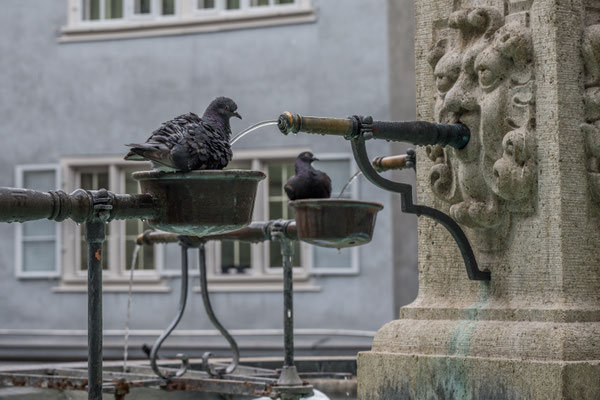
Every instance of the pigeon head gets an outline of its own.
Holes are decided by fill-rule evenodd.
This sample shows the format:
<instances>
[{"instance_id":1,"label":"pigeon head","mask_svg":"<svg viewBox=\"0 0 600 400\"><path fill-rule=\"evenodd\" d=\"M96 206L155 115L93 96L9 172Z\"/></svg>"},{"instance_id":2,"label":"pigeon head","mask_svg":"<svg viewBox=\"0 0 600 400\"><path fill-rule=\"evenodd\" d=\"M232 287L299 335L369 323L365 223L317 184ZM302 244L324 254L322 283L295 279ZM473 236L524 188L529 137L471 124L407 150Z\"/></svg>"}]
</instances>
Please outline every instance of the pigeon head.
<instances>
[{"instance_id":1,"label":"pigeon head","mask_svg":"<svg viewBox=\"0 0 600 400\"><path fill-rule=\"evenodd\" d=\"M241 115L237 111L237 106L235 102L231 99L226 97L219 97L212 101L206 110L205 115L209 114L213 116L219 116L224 120L228 122L231 117L236 117L242 119Z\"/></svg>"},{"instance_id":2,"label":"pigeon head","mask_svg":"<svg viewBox=\"0 0 600 400\"><path fill-rule=\"evenodd\" d=\"M318 161L319 159L315 157L314 157L313 153L309 152L303 152L298 155L297 160L310 164L314 161Z\"/></svg>"}]
</instances>

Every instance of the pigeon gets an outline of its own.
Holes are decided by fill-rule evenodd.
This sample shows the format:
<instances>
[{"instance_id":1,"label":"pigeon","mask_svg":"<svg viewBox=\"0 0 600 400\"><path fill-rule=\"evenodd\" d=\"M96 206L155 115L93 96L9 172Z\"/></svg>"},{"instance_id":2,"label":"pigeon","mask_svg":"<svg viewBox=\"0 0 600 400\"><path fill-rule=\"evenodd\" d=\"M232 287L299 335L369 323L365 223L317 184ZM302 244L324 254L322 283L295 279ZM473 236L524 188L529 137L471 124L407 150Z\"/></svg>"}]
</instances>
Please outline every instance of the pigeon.
<instances>
[{"instance_id":1,"label":"pigeon","mask_svg":"<svg viewBox=\"0 0 600 400\"><path fill-rule=\"evenodd\" d=\"M127 144L131 149L124 160L142 161L147 160L152 162L153 168L164 171L174 171L185 172L204 169L216 170L225 168L232 157L230 142L231 129L229 122L231 117L242 118L237 112L237 106L234 101L226 97L218 97L210 103L201 118L192 112L184 114L162 124L160 128L154 131L144 144Z\"/></svg>"},{"instance_id":2,"label":"pigeon","mask_svg":"<svg viewBox=\"0 0 600 400\"><path fill-rule=\"evenodd\" d=\"M290 178L285 184L284 189L287 195L290 200L296 200L314 198L329 198L331 195L331 180L328 175L321 171L314 169L311 165L312 162L318 160L311 152L304 152L299 154L295 162L295 175Z\"/></svg>"}]
</instances>

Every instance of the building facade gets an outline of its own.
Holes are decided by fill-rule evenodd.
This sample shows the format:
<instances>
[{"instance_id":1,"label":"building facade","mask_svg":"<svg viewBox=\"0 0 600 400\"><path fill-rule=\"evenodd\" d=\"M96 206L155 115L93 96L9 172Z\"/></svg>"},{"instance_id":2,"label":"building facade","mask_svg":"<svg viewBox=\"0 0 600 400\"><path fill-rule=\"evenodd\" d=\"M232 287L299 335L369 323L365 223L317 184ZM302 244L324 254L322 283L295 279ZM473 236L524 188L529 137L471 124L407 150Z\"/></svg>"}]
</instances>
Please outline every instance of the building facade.
<instances>
[{"instance_id":1,"label":"building facade","mask_svg":"<svg viewBox=\"0 0 600 400\"><path fill-rule=\"evenodd\" d=\"M275 119L283 111L325 116L371 115L377 120L414 118L414 84L412 58L412 12L393 0L4 0L0 14L0 114L3 151L0 160L0 185L46 190L107 189L121 193L136 193L139 189L130 174L149 165L124 161L125 143L141 142L164 121L190 110L200 114L212 99L223 94L236 100L244 121L231 121L234 133L256 122ZM372 331L397 316L398 307L409 302L416 294L416 226L414 217L399 216L398 197L379 190L361 177L343 196L380 202L386 207L378 216L373 242L363 247L336 251L295 244L295 328L314 331L297 343L300 348L327 349L358 348L371 342L367 333L362 340L348 331ZM0 224L0 358L76 357L85 353L86 305L86 261L82 227L70 222L35 221L23 224ZM209 284L215 311L227 328L250 330L243 349L279 345L278 336L264 336L265 330L282 328L281 258L276 244L211 243L208 249ZM235 144L232 167L263 170L268 176L260 187L253 219L294 218L281 187L293 172L293 160L300 151L311 150L321 161L314 165L332 176L334 197L356 170L348 143L338 138L304 135L284 137L273 126L257 131ZM142 249L134 269L129 324L133 345L152 341L154 332L166 327L177 309L180 282L178 245L158 245ZM147 227L143 221L113 221L108 227L104 267L104 314L107 354L117 358L123 342L134 239ZM191 257L192 290L174 347L198 346L199 342L218 347L219 342L199 334L212 328L199 299L195 257ZM384 143L369 144L371 155L385 155L404 149ZM342 336L333 338L314 329L336 329ZM400 179L411 180L410 173L402 173Z\"/></svg>"}]
</instances>

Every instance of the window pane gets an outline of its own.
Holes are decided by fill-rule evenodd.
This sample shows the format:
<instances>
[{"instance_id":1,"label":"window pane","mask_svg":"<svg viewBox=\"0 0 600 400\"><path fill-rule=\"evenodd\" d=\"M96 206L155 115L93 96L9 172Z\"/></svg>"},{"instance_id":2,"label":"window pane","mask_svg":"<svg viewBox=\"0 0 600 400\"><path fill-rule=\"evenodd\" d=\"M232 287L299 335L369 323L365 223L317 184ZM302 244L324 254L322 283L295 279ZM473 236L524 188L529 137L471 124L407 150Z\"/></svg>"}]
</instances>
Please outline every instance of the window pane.
<instances>
[{"instance_id":1,"label":"window pane","mask_svg":"<svg viewBox=\"0 0 600 400\"><path fill-rule=\"evenodd\" d=\"M240 0L227 0L226 3L226 9L239 9L240 7Z\"/></svg>"},{"instance_id":2,"label":"window pane","mask_svg":"<svg viewBox=\"0 0 600 400\"><path fill-rule=\"evenodd\" d=\"M197 4L197 8L202 9L210 9L215 7L215 3L214 0L198 0Z\"/></svg>"},{"instance_id":3,"label":"window pane","mask_svg":"<svg viewBox=\"0 0 600 400\"><path fill-rule=\"evenodd\" d=\"M100 0L83 0L82 15L82 20L98 20L100 17Z\"/></svg>"},{"instance_id":4,"label":"window pane","mask_svg":"<svg viewBox=\"0 0 600 400\"><path fill-rule=\"evenodd\" d=\"M350 169L351 165L349 160L328 160L326 161L318 161L313 164L314 168L322 171L328 174L332 182L332 198L337 197L343 187L348 181L351 175ZM351 197L352 187L358 183L355 181L345 190L343 198L347 198Z\"/></svg>"},{"instance_id":5,"label":"window pane","mask_svg":"<svg viewBox=\"0 0 600 400\"><path fill-rule=\"evenodd\" d=\"M291 4L295 3L295 0L275 0L275 4Z\"/></svg>"},{"instance_id":6,"label":"window pane","mask_svg":"<svg viewBox=\"0 0 600 400\"><path fill-rule=\"evenodd\" d=\"M23 236L27 238L28 237L43 236L55 236L56 230L56 222L48 220L40 220L36 221L30 221L22 223L23 229Z\"/></svg>"},{"instance_id":7,"label":"window pane","mask_svg":"<svg viewBox=\"0 0 600 400\"><path fill-rule=\"evenodd\" d=\"M162 15L174 15L175 13L175 0L162 0Z\"/></svg>"},{"instance_id":8,"label":"window pane","mask_svg":"<svg viewBox=\"0 0 600 400\"><path fill-rule=\"evenodd\" d=\"M29 242L25 241L23 244L23 271L27 272L38 271L55 271L55 243L54 239L49 241L35 241Z\"/></svg>"},{"instance_id":9,"label":"window pane","mask_svg":"<svg viewBox=\"0 0 600 400\"><path fill-rule=\"evenodd\" d=\"M151 0L135 0L134 3L134 13L137 14L150 14L151 12Z\"/></svg>"},{"instance_id":10,"label":"window pane","mask_svg":"<svg viewBox=\"0 0 600 400\"><path fill-rule=\"evenodd\" d=\"M265 6L269 5L269 0L251 0L251 6Z\"/></svg>"},{"instance_id":11,"label":"window pane","mask_svg":"<svg viewBox=\"0 0 600 400\"><path fill-rule=\"evenodd\" d=\"M123 17L123 0L105 0L105 19L117 19Z\"/></svg>"},{"instance_id":12,"label":"window pane","mask_svg":"<svg viewBox=\"0 0 600 400\"><path fill-rule=\"evenodd\" d=\"M221 241L221 266L220 271L224 274L240 274L245 273L251 266L251 253L250 244L241 242L231 241Z\"/></svg>"}]
</instances>

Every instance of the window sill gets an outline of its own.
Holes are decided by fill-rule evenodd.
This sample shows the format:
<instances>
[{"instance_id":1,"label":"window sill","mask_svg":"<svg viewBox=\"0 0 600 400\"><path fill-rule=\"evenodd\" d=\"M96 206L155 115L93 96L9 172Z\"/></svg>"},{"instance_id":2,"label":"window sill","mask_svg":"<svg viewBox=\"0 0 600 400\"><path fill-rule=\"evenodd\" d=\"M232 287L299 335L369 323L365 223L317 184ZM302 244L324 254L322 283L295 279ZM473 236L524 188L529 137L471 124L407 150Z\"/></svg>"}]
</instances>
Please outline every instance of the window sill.
<instances>
[{"instance_id":1,"label":"window sill","mask_svg":"<svg viewBox=\"0 0 600 400\"><path fill-rule=\"evenodd\" d=\"M238 282L209 282L209 292L213 293L234 292L260 293L269 292L283 292L283 282L277 282L279 283L269 282L251 282L253 283L245 282L246 283ZM309 282L303 283L298 283L294 282L294 293L301 292L320 292L322 288ZM196 293L201 293L201 288L198 286L194 286L192 290Z\"/></svg>"},{"instance_id":2,"label":"window sill","mask_svg":"<svg viewBox=\"0 0 600 400\"><path fill-rule=\"evenodd\" d=\"M141 293L139 292L154 293L167 293L171 292L171 287L167 285L157 276L142 277L134 278L132 288L132 292ZM63 278L59 285L51 289L55 293L76 293L87 292L87 279L84 277L76 277L67 277ZM129 279L122 277L105 277L103 280L103 292L107 293L112 292L129 292Z\"/></svg>"},{"instance_id":3,"label":"window sill","mask_svg":"<svg viewBox=\"0 0 600 400\"><path fill-rule=\"evenodd\" d=\"M72 26L66 26L61 29L61 35L58 39L60 43L90 41L139 38L143 37L177 35L263 27L305 23L311 23L316 21L315 8L296 8L285 10L263 10L246 13L233 12L173 20L90 22Z\"/></svg>"}]
</instances>

